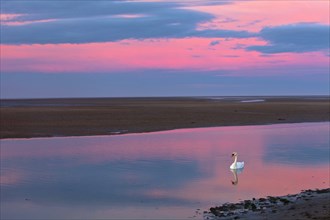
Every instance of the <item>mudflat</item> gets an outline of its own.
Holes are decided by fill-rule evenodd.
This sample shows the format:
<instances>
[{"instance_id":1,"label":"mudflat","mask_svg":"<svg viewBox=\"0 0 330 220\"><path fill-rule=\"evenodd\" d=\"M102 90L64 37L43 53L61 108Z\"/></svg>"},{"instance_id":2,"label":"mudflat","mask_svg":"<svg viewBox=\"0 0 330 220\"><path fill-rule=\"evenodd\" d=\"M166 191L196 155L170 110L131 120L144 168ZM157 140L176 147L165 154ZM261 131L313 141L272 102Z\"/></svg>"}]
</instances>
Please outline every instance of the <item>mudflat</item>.
<instances>
[{"instance_id":1,"label":"mudflat","mask_svg":"<svg viewBox=\"0 0 330 220\"><path fill-rule=\"evenodd\" d=\"M1 100L1 131L0 138L21 138L65 136L110 135L128 133L148 132L184 128L242 125L251 125L285 123L329 121L330 107L329 96L309 96L307 97L184 97L150 98L87 98L65 99L41 99Z\"/></svg>"}]
</instances>

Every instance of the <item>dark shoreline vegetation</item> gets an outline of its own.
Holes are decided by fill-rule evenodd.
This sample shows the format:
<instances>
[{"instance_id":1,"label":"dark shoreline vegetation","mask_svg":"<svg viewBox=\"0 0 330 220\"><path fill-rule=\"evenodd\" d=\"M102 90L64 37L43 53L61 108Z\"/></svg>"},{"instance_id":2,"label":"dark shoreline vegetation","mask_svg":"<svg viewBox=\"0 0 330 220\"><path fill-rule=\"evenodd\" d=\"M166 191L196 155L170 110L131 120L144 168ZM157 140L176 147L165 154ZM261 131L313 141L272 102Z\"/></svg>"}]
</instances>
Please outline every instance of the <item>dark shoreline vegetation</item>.
<instances>
[{"instance_id":1,"label":"dark shoreline vegetation","mask_svg":"<svg viewBox=\"0 0 330 220\"><path fill-rule=\"evenodd\" d=\"M55 99L1 99L1 131L0 138L28 138L39 137L72 136L111 135L118 134L147 132L187 128L246 125L255 125L285 123L312 122L329 121L330 113L329 96L263 97L246 97L173 97L125 98L77 98Z\"/></svg>"}]
</instances>

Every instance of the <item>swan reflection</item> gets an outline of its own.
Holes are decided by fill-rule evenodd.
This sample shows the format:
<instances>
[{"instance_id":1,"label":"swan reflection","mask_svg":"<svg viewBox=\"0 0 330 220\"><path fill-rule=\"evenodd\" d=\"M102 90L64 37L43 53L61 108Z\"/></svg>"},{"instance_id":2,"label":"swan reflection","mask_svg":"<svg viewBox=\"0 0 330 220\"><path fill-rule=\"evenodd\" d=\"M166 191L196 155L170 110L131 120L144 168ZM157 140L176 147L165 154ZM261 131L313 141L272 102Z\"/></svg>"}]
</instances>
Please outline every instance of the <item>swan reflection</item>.
<instances>
[{"instance_id":1,"label":"swan reflection","mask_svg":"<svg viewBox=\"0 0 330 220\"><path fill-rule=\"evenodd\" d=\"M239 168L241 169L236 169L232 170L234 169L229 170L233 173L234 178L235 179L231 181L232 185L237 185L238 183L238 174L240 174L243 170L245 168Z\"/></svg>"}]
</instances>

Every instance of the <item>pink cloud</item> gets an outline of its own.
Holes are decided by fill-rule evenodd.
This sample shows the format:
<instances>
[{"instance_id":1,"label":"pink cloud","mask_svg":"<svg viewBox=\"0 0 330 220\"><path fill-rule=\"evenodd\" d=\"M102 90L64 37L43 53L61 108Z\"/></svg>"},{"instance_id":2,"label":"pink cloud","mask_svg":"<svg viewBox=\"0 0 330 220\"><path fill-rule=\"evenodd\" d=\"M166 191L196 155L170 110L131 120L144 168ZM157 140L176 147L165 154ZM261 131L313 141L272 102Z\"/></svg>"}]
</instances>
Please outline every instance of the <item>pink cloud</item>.
<instances>
[{"instance_id":1,"label":"pink cloud","mask_svg":"<svg viewBox=\"0 0 330 220\"><path fill-rule=\"evenodd\" d=\"M315 67L328 65L328 57L320 52L311 52L298 54L288 53L274 54L270 56L262 56L260 52L244 50L250 46L264 45L268 43L258 38L237 39L231 38L186 38L182 39L154 39L141 41L137 40L126 40L118 42L78 44L14 45L2 45L2 72L72 73L107 73L154 69L205 71L255 69L266 69L285 66L289 67L301 65ZM297 3L289 1L272 2L258 1L237 1L232 4L190 7L190 9L211 13L216 16L214 20L200 25L199 29L210 29L244 30L252 32L259 32L263 27L305 22L313 22L329 24L328 2L322 1ZM23 14L0 14L1 24L10 25L20 25L31 22L49 22L53 20L43 20L18 22L13 20ZM128 18L134 18L146 16L142 14L123 14L116 16ZM274 72L263 72L263 74L279 74ZM218 42L211 47L210 42ZM280 11L281 16L277 16Z\"/></svg>"},{"instance_id":2,"label":"pink cloud","mask_svg":"<svg viewBox=\"0 0 330 220\"><path fill-rule=\"evenodd\" d=\"M189 70L207 71L218 70L236 70L244 68L250 68L271 67L281 65L297 65L301 64L308 65L326 65L328 61L326 56L318 52L299 54L293 54L289 53L277 55L271 57L261 56L259 52L243 50L250 45L264 45L267 43L256 38L242 39L223 39L187 38L185 39L157 40L147 40L143 41L127 40L119 42L105 43L75 44L63 44L55 45L51 44L41 45L2 45L2 70L5 72L29 72L52 73L60 72L95 73L106 73L137 70L150 69ZM218 40L221 42L214 46L208 46L212 40Z\"/></svg>"},{"instance_id":3,"label":"pink cloud","mask_svg":"<svg viewBox=\"0 0 330 220\"><path fill-rule=\"evenodd\" d=\"M301 2L289 1L272 1L271 3L266 1L237 1L232 4L226 5L193 7L193 9L211 13L217 17L213 21L200 24L199 29L206 29L208 28L215 29L246 30L254 32L259 31L262 27L269 26L275 26L288 24L305 22L309 23L312 22L325 24L329 24L329 3L326 1L305 1Z\"/></svg>"},{"instance_id":4,"label":"pink cloud","mask_svg":"<svg viewBox=\"0 0 330 220\"><path fill-rule=\"evenodd\" d=\"M15 26L24 25L31 24L40 23L44 23L56 21L56 19L42 19L44 20L40 20L26 21L5 21L1 23L4 25Z\"/></svg>"},{"instance_id":5,"label":"pink cloud","mask_svg":"<svg viewBox=\"0 0 330 220\"><path fill-rule=\"evenodd\" d=\"M43 23L56 21L56 19L47 19L31 20L27 20L23 21L15 20L15 19L25 15L23 14L0 14L0 21L2 25L12 26L16 26L32 24L37 23Z\"/></svg>"},{"instance_id":6,"label":"pink cloud","mask_svg":"<svg viewBox=\"0 0 330 220\"><path fill-rule=\"evenodd\" d=\"M6 21L14 19L23 15L24 14L2 14L4 13L0 14L0 19L1 23L3 22L7 22Z\"/></svg>"}]
</instances>

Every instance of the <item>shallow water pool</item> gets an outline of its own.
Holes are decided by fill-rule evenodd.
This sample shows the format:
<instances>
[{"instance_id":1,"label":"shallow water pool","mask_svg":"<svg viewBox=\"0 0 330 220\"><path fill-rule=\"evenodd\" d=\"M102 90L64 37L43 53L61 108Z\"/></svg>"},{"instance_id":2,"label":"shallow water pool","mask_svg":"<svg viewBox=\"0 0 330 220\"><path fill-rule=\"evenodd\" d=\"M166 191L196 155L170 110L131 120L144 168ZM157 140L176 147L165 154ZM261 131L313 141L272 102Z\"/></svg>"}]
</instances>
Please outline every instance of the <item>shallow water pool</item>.
<instances>
[{"instance_id":1,"label":"shallow water pool","mask_svg":"<svg viewBox=\"0 0 330 220\"><path fill-rule=\"evenodd\" d=\"M243 126L185 129L151 133L110 136L42 138L1 140L1 219L149 219L203 219L203 210L227 202L233 202L254 197L264 197L268 195L281 195L299 192L304 189L325 188L329 186L329 122L254 126ZM230 172L229 166L232 162L231 152L238 151L238 161L245 161L245 167L241 173Z\"/></svg>"}]
</instances>

